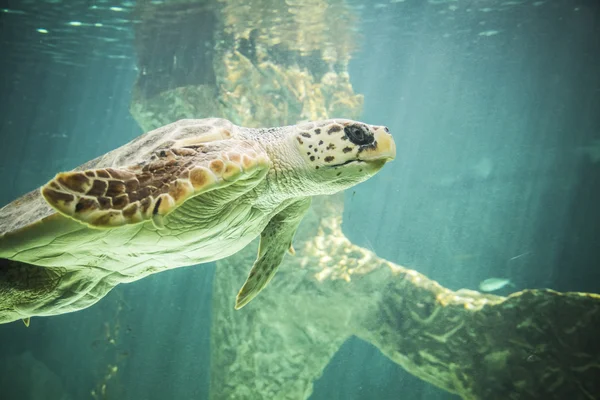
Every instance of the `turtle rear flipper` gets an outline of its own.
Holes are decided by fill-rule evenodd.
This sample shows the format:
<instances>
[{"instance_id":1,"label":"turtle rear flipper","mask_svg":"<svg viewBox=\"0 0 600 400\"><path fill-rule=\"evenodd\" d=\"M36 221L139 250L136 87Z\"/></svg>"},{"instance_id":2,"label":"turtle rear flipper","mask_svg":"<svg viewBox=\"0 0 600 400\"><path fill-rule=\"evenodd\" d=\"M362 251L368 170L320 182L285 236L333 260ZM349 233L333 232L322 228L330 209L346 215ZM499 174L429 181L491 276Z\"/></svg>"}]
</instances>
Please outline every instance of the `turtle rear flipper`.
<instances>
[{"instance_id":1,"label":"turtle rear flipper","mask_svg":"<svg viewBox=\"0 0 600 400\"><path fill-rule=\"evenodd\" d=\"M228 186L238 181L256 177L265 174L269 167L269 159L260 148L249 148L247 143L240 143L236 146L229 141L225 147L222 143L211 143L160 150L153 153L149 162L138 165L118 168L104 168L60 173L40 189L45 200L60 213L92 227L101 228L109 228L152 220L158 229L163 227L163 217L190 198L214 189Z\"/></svg>"}]
</instances>

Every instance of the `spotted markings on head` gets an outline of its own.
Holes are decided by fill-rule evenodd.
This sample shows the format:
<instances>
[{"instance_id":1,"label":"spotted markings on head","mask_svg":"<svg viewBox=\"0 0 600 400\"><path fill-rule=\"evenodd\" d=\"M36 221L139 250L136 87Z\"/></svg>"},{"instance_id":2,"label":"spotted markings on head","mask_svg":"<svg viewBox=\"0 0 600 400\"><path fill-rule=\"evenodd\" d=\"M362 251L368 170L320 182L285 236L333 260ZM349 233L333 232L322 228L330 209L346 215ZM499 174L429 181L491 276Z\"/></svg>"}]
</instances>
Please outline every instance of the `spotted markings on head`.
<instances>
[{"instance_id":1,"label":"spotted markings on head","mask_svg":"<svg viewBox=\"0 0 600 400\"><path fill-rule=\"evenodd\" d=\"M299 145L302 156L315 169L332 166L341 166L348 162L360 159L360 153L366 150L377 150L377 142L374 138L376 131L383 129L388 132L387 128L365 124L361 122L349 120L326 120L328 121L312 122L299 125L296 139ZM353 137L348 137L349 133Z\"/></svg>"}]
</instances>

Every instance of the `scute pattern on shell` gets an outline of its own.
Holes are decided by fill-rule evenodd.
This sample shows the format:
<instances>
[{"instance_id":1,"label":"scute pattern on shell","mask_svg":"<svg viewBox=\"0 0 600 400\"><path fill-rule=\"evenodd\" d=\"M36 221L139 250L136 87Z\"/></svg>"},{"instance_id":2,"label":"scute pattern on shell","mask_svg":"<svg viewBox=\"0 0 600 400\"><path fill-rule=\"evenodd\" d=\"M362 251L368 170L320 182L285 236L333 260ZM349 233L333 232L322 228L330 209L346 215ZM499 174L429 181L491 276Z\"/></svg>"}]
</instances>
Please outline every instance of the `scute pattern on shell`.
<instances>
[{"instance_id":1,"label":"scute pattern on shell","mask_svg":"<svg viewBox=\"0 0 600 400\"><path fill-rule=\"evenodd\" d=\"M117 168L144 163L148 161L153 153L161 149L168 149L179 141L195 137L205 137L207 142L213 140L231 138L236 128L229 120L214 118L209 118L200 120L188 119L181 120L146 133L140 136L123 146L87 162L73 170L80 171L102 168ZM41 195L40 190L36 189L0 209L0 235L8 232L26 227L43 218L48 217L55 213L54 209L48 205ZM227 137L220 136L221 131L229 133Z\"/></svg>"},{"instance_id":2,"label":"scute pattern on shell","mask_svg":"<svg viewBox=\"0 0 600 400\"><path fill-rule=\"evenodd\" d=\"M56 210L69 217L95 227L112 227L141 222L152 219L158 226L162 226L161 218L191 197L217 187L223 187L236 180L251 177L257 168L268 170L269 160L258 148L254 149L252 143L236 141L199 143L190 147L163 149L154 152L148 163L120 169L109 168L62 173L42 188L42 195Z\"/></svg>"}]
</instances>

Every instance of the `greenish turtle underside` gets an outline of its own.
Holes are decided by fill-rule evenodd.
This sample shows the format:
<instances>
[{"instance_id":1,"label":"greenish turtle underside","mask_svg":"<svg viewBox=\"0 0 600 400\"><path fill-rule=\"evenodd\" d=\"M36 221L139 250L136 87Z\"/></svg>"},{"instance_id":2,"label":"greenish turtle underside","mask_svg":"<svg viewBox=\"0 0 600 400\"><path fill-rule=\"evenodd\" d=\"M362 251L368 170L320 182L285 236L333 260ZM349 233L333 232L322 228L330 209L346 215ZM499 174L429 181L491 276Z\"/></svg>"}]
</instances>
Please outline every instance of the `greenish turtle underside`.
<instances>
[{"instance_id":1,"label":"greenish turtle underside","mask_svg":"<svg viewBox=\"0 0 600 400\"><path fill-rule=\"evenodd\" d=\"M234 254L260 235L259 255L236 299L236 308L241 308L260 292L273 276L286 251L293 252L292 238L310 203L311 196L338 192L369 178L395 157L395 144L387 128L341 119L312 122L277 128L252 129L237 126L224 119L179 120L147 133L119 148L95 159L70 172L61 173L42 187L14 201L0 210L0 323L42 315L54 315L78 310L92 305L119 283L130 282L161 270L213 261Z\"/></svg>"}]
</instances>

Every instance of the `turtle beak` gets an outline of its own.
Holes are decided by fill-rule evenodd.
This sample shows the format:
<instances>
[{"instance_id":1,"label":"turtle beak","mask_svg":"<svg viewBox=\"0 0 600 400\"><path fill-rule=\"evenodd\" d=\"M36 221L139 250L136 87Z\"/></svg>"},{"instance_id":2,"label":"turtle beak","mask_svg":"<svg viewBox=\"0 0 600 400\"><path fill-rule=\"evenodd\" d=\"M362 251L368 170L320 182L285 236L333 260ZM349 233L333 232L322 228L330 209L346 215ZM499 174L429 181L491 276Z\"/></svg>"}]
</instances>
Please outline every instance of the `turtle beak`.
<instances>
[{"instance_id":1,"label":"turtle beak","mask_svg":"<svg viewBox=\"0 0 600 400\"><path fill-rule=\"evenodd\" d=\"M375 140L372 144L362 147L358 156L358 159L362 161L381 161L385 162L392 161L396 156L396 146L393 138L386 127L381 126L376 129L374 135Z\"/></svg>"}]
</instances>

